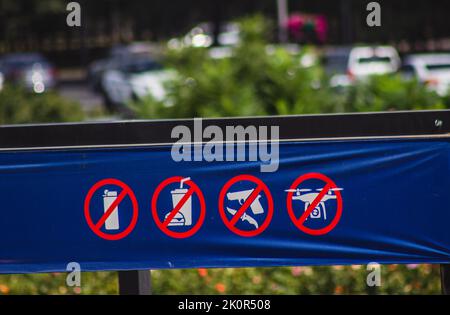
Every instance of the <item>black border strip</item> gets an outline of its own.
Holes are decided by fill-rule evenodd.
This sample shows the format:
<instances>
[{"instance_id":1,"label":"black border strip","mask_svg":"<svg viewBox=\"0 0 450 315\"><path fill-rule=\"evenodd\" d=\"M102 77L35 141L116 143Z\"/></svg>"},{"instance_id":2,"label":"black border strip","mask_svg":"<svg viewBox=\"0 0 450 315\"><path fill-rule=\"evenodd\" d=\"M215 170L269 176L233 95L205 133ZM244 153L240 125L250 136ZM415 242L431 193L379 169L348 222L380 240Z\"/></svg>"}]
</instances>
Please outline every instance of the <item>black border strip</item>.
<instances>
[{"instance_id":1,"label":"black border strip","mask_svg":"<svg viewBox=\"0 0 450 315\"><path fill-rule=\"evenodd\" d=\"M340 138L422 136L433 136L450 134L450 110L438 110L434 111L413 111L340 114L255 117L219 118L202 119L203 128L212 125L220 126L225 132L225 126L280 126L280 140L336 139ZM178 140L171 138L171 130L178 125L185 125L193 131L194 119L182 119L178 120L119 121L113 122L74 123L0 126L0 150L28 149L94 146L118 146L141 145L170 144Z\"/></svg>"}]
</instances>

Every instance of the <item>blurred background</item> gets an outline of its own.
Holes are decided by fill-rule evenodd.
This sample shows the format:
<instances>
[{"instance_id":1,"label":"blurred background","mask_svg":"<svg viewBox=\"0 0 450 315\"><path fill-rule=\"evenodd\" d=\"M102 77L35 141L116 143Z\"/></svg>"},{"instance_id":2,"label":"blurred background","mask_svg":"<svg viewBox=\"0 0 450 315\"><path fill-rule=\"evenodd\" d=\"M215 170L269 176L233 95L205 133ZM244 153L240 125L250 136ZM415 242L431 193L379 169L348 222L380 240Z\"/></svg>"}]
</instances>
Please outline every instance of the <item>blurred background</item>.
<instances>
[{"instance_id":1,"label":"blurred background","mask_svg":"<svg viewBox=\"0 0 450 315\"><path fill-rule=\"evenodd\" d=\"M362 0L235 0L219 1L197 0L118 0L78 1L81 7L81 26L69 27L66 21L68 0L0 0L0 124L135 119L242 116L450 108L450 3L446 0L414 1L409 0L377 1L381 7L381 27L369 27L366 22L368 1ZM382 266L382 286L374 289L366 286L367 269L361 266L170 270L152 272L154 292L162 294L190 293L215 294L249 294L390 293L395 294L440 293L439 266L410 264L405 266L392 265ZM115 272L83 273L81 288L70 288L65 285L65 274L18 275L0 275L0 294L58 294L117 293L117 281Z\"/></svg>"}]
</instances>

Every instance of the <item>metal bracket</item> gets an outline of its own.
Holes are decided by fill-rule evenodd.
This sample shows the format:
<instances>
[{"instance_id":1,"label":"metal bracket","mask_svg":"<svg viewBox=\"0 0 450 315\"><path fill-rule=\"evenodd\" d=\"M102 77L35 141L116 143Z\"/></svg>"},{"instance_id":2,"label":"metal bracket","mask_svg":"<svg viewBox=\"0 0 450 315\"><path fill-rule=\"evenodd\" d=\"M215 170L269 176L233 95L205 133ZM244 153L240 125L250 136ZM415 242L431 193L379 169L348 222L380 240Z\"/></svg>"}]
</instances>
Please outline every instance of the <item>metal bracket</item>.
<instances>
[{"instance_id":1,"label":"metal bracket","mask_svg":"<svg viewBox=\"0 0 450 315\"><path fill-rule=\"evenodd\" d=\"M119 285L119 295L152 295L151 288L151 272L148 270L130 270L128 271L118 271Z\"/></svg>"}]
</instances>

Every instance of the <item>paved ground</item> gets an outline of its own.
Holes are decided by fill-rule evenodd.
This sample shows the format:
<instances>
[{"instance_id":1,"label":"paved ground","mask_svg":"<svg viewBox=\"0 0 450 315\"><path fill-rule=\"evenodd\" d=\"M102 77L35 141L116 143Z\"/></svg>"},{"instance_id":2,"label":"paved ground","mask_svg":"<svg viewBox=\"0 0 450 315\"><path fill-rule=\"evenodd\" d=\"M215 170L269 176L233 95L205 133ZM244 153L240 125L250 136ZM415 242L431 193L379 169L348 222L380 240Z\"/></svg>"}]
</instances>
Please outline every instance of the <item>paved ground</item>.
<instances>
[{"instance_id":1,"label":"paved ground","mask_svg":"<svg viewBox=\"0 0 450 315\"><path fill-rule=\"evenodd\" d=\"M103 102L102 97L98 94L94 93L87 84L82 81L78 82L61 82L58 88L58 91L62 97L76 101L80 103L84 111L89 112L98 112L103 110Z\"/></svg>"}]
</instances>

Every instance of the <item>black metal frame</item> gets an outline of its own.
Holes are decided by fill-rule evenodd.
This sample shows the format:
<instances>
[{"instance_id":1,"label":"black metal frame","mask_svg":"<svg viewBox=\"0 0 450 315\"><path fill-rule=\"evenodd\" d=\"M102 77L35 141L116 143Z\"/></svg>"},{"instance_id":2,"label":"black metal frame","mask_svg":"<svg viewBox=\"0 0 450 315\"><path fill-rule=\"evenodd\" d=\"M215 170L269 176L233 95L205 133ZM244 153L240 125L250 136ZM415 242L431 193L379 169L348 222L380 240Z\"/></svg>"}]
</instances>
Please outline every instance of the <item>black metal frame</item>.
<instances>
[{"instance_id":1,"label":"black metal frame","mask_svg":"<svg viewBox=\"0 0 450 315\"><path fill-rule=\"evenodd\" d=\"M342 114L288 116L228 118L220 118L202 119L203 128L212 125L221 127L241 125L246 126L279 126L280 140L337 138L374 137L420 136L442 135L450 133L450 110L439 110L437 111L412 111ZM183 125L193 129L194 119L181 119L179 120L121 121L117 122L69 123L57 124L19 125L0 126L0 149L34 149L68 147L101 146L117 146L159 144L172 143L177 140L170 137L174 126Z\"/></svg>"},{"instance_id":2,"label":"black metal frame","mask_svg":"<svg viewBox=\"0 0 450 315\"><path fill-rule=\"evenodd\" d=\"M221 118L202 119L203 128L212 125L221 127L241 125L245 126L279 126L279 140L356 138L379 137L423 137L450 136L450 110L438 110L436 111L415 111L314 115L261 117ZM0 126L0 151L30 149L34 150L49 149L74 149L80 147L106 147L152 145L174 143L176 139L171 138L171 130L180 124L192 129L194 125L194 119L134 121L78 123L23 125ZM151 278L150 271L131 270L129 271L119 271L119 294L151 294ZM450 264L440 264L442 294L450 294Z\"/></svg>"}]
</instances>

